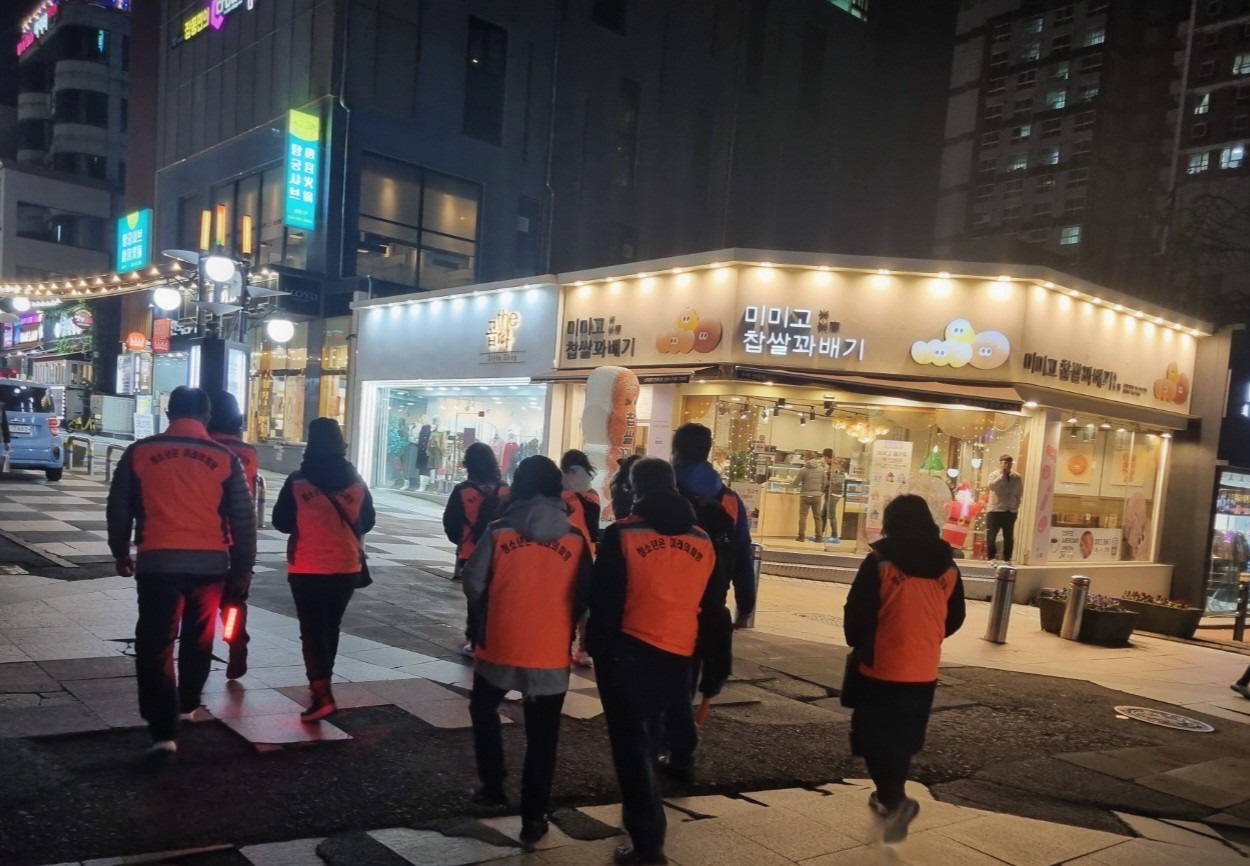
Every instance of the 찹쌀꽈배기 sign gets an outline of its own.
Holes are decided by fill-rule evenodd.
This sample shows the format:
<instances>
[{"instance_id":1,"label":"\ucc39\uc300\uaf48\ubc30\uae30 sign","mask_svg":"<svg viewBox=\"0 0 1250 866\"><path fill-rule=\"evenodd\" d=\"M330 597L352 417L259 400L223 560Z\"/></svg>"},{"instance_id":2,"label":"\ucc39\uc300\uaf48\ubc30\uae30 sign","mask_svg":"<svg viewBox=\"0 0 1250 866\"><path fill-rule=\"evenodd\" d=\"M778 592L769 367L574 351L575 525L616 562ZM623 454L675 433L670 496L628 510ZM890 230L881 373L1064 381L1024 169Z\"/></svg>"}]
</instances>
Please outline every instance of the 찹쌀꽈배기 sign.
<instances>
[{"instance_id":1,"label":"\ucc39\uc300\uaf48\ubc30\uae30 sign","mask_svg":"<svg viewBox=\"0 0 1250 866\"><path fill-rule=\"evenodd\" d=\"M145 267L150 263L151 253L151 235L152 213L151 209L143 209L118 218L116 229L116 268L119 273L125 273Z\"/></svg>"},{"instance_id":2,"label":"\ucc39\uc300\uaf48\ubc30\uae30 sign","mask_svg":"<svg viewBox=\"0 0 1250 866\"><path fill-rule=\"evenodd\" d=\"M285 224L290 227L311 230L316 229L316 218L320 157L320 117L317 109L309 111L293 110L289 112L286 160L286 181Z\"/></svg>"}]
</instances>

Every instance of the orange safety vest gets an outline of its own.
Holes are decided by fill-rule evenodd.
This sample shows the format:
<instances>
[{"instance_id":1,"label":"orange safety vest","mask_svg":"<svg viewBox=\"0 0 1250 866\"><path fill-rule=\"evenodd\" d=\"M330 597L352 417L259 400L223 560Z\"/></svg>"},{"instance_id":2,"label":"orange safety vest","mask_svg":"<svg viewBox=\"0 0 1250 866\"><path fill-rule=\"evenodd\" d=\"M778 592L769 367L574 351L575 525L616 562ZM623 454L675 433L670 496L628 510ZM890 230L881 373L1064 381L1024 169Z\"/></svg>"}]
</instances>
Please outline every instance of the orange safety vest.
<instances>
[{"instance_id":1,"label":"orange safety vest","mask_svg":"<svg viewBox=\"0 0 1250 866\"><path fill-rule=\"evenodd\" d=\"M600 499L597 493L592 489L582 493L569 490L562 491L562 498L569 508L569 519L575 528L584 533L588 539L593 537L587 517L584 498L600 505ZM592 555L594 551L592 542Z\"/></svg>"},{"instance_id":2,"label":"orange safety vest","mask_svg":"<svg viewBox=\"0 0 1250 866\"><path fill-rule=\"evenodd\" d=\"M573 634L576 585L588 542L580 532L573 529L555 541L541 542L524 537L506 521L492 526L493 551L487 593L484 640L476 649L476 657L486 662L525 668L556 669L569 667L570 643Z\"/></svg>"},{"instance_id":3,"label":"orange safety vest","mask_svg":"<svg viewBox=\"0 0 1250 866\"><path fill-rule=\"evenodd\" d=\"M481 507L486 497L476 482L468 482L461 487L460 493L465 519L456 553L457 559L466 560L472 555L477 542L473 537L472 530L477 521ZM504 500L508 497L510 490L509 486L501 482L490 482L479 486L484 489L494 488L499 499Z\"/></svg>"},{"instance_id":4,"label":"orange safety vest","mask_svg":"<svg viewBox=\"0 0 1250 866\"><path fill-rule=\"evenodd\" d=\"M875 679L906 683L927 683L937 680L949 600L956 586L957 572L953 565L937 578L909 576L890 561L879 562L880 601L872 667L860 663L860 672Z\"/></svg>"},{"instance_id":5,"label":"orange safety vest","mask_svg":"<svg viewBox=\"0 0 1250 866\"><path fill-rule=\"evenodd\" d=\"M226 489L235 461L231 451L210 439L203 424L184 418L171 422L165 433L142 439L130 446L131 471L136 479L141 503L135 538L138 553L159 550L229 551L229 523L226 517Z\"/></svg>"},{"instance_id":6,"label":"orange safety vest","mask_svg":"<svg viewBox=\"0 0 1250 866\"><path fill-rule=\"evenodd\" d=\"M209 434L215 442L226 447L238 457L242 466L250 494L255 495L256 481L258 474L258 454L256 448L235 435L219 433Z\"/></svg>"},{"instance_id":7,"label":"orange safety vest","mask_svg":"<svg viewBox=\"0 0 1250 866\"><path fill-rule=\"evenodd\" d=\"M365 488L363 482L357 481L346 488L335 492L323 491L298 474L292 478L292 489L296 506L296 525L288 540L287 550L288 572L299 574L353 574L361 571L360 542L352 529L345 523L329 500L327 493L334 497L353 524L358 522L364 499Z\"/></svg>"},{"instance_id":8,"label":"orange safety vest","mask_svg":"<svg viewBox=\"0 0 1250 866\"><path fill-rule=\"evenodd\" d=\"M676 535L665 535L651 528L639 516L631 516L619 522L621 543L626 565L626 595L621 631L668 652L684 656L693 656L696 645L701 600L715 563L715 549L707 534L697 527Z\"/></svg>"}]
</instances>

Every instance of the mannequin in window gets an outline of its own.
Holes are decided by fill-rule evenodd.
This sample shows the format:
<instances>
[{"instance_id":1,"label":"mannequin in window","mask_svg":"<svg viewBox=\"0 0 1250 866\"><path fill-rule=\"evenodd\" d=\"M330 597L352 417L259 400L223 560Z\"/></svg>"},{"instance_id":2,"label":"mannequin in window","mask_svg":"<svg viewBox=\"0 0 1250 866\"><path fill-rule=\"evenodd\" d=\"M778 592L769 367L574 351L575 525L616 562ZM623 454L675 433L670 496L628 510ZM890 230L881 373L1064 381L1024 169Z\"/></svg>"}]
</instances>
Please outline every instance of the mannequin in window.
<instances>
[{"instance_id":1,"label":"mannequin in window","mask_svg":"<svg viewBox=\"0 0 1250 866\"><path fill-rule=\"evenodd\" d=\"M505 478L510 478L511 474L517 463L519 463L518 454L520 450L520 445L518 441L518 437L515 432L509 431L507 438L502 447L500 458L501 471L503 472Z\"/></svg>"},{"instance_id":2,"label":"mannequin in window","mask_svg":"<svg viewBox=\"0 0 1250 866\"><path fill-rule=\"evenodd\" d=\"M441 429L439 418L433 418L431 424L431 429L426 446L427 460L427 473L431 480L431 484L436 480L445 461L446 449L446 433ZM423 482L423 489L427 486Z\"/></svg>"},{"instance_id":3,"label":"mannequin in window","mask_svg":"<svg viewBox=\"0 0 1250 866\"><path fill-rule=\"evenodd\" d=\"M415 443L416 447L416 474L409 479L408 490L423 490L426 486L429 469L428 443L432 432L432 426L429 422L428 416L422 415L418 420Z\"/></svg>"}]
</instances>

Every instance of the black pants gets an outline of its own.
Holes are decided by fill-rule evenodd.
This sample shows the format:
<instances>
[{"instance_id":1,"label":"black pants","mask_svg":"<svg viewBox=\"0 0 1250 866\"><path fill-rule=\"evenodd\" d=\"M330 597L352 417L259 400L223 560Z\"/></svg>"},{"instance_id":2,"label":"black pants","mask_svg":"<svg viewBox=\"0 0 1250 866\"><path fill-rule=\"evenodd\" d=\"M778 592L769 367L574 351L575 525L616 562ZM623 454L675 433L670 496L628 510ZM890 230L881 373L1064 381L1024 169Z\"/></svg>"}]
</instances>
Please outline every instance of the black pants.
<instances>
[{"instance_id":1,"label":"black pants","mask_svg":"<svg viewBox=\"0 0 1250 866\"><path fill-rule=\"evenodd\" d=\"M526 736L526 746L522 778L521 818L526 821L536 821L546 816L555 770L561 712L565 697L564 692L554 695L526 696L523 702ZM492 790L500 789L506 774L502 741L502 727L497 711L507 692L475 674L470 700L470 713L472 721L478 774L484 788Z\"/></svg>"},{"instance_id":2,"label":"black pants","mask_svg":"<svg viewBox=\"0 0 1250 866\"><path fill-rule=\"evenodd\" d=\"M212 576L145 573L136 576L139 615L135 635L136 672L140 713L148 724L153 740L170 740L176 737L179 712L193 712L200 704L202 690L210 671L215 625L225 582L225 575ZM174 638L178 640L177 679L174 668Z\"/></svg>"},{"instance_id":3,"label":"black pants","mask_svg":"<svg viewBox=\"0 0 1250 866\"><path fill-rule=\"evenodd\" d=\"M923 747L936 684L897 684L876 682L865 687L853 710L850 736L852 753L862 757L876 786L878 799L893 810L905 797L905 785L912 759Z\"/></svg>"},{"instance_id":4,"label":"black pants","mask_svg":"<svg viewBox=\"0 0 1250 866\"><path fill-rule=\"evenodd\" d=\"M654 766L665 711L678 697L686 698L692 660L659 649L626 635L620 635L614 649L602 658L596 656L596 674L607 723L614 764L622 797L623 822L636 850L644 856L660 854L664 847L666 821Z\"/></svg>"},{"instance_id":5,"label":"black pants","mask_svg":"<svg viewBox=\"0 0 1250 866\"><path fill-rule=\"evenodd\" d=\"M339 640L341 621L355 588L356 575L348 574L316 575L310 574L293 574L288 577L299 620L302 651L309 683L331 679Z\"/></svg>"},{"instance_id":6,"label":"black pants","mask_svg":"<svg viewBox=\"0 0 1250 866\"><path fill-rule=\"evenodd\" d=\"M698 743L698 729L694 716L693 704L701 668L699 656L689 659L687 686L676 694L665 709L662 726L663 733L662 748L669 753L670 765L675 769L683 771L693 770Z\"/></svg>"},{"instance_id":7,"label":"black pants","mask_svg":"<svg viewBox=\"0 0 1250 866\"><path fill-rule=\"evenodd\" d=\"M990 560L998 559L996 540L1000 528L1003 536L1003 559L1011 562L1014 550L1014 528L1017 517L1016 512L998 511L991 511L986 514L986 533L987 555Z\"/></svg>"},{"instance_id":8,"label":"black pants","mask_svg":"<svg viewBox=\"0 0 1250 866\"><path fill-rule=\"evenodd\" d=\"M223 602L222 613L223 628L226 618L226 612L229 607L234 607L238 612L236 617L234 635L233 639L228 641L230 658L234 658L240 654L244 660L247 656L247 645L251 640L246 628L248 612L247 602L234 602L228 605Z\"/></svg>"}]
</instances>

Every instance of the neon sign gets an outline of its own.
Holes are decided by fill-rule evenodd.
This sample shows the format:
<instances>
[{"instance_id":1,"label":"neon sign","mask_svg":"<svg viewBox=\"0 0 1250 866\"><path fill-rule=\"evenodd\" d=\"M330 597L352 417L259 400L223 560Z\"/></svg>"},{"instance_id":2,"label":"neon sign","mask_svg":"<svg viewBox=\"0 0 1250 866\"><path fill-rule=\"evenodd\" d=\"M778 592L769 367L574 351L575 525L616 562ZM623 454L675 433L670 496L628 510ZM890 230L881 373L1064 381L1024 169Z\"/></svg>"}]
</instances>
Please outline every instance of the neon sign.
<instances>
[{"instance_id":1,"label":"neon sign","mask_svg":"<svg viewBox=\"0 0 1250 866\"><path fill-rule=\"evenodd\" d=\"M151 209L144 209L119 218L117 222L116 237L117 241L116 254L116 266L119 273L124 273L145 267L150 263L151 251L151 223L152 213Z\"/></svg>"},{"instance_id":2,"label":"neon sign","mask_svg":"<svg viewBox=\"0 0 1250 866\"><path fill-rule=\"evenodd\" d=\"M38 7L21 24L21 35L16 45L16 53L20 57L47 34L54 20L58 15L63 5L73 0L42 0ZM120 12L128 12L130 8L130 0L112 0L107 5Z\"/></svg>"},{"instance_id":3,"label":"neon sign","mask_svg":"<svg viewBox=\"0 0 1250 866\"><path fill-rule=\"evenodd\" d=\"M178 45L199 35L210 28L214 30L221 30L225 24L227 16L243 8L250 10L254 8L255 0L204 0L204 6L188 14L182 19L180 27L175 29L173 44Z\"/></svg>"},{"instance_id":4,"label":"neon sign","mask_svg":"<svg viewBox=\"0 0 1250 866\"><path fill-rule=\"evenodd\" d=\"M287 191L285 203L285 225L315 231L319 172L320 166L320 115L315 107L310 111L289 110L286 164L287 180Z\"/></svg>"}]
</instances>

